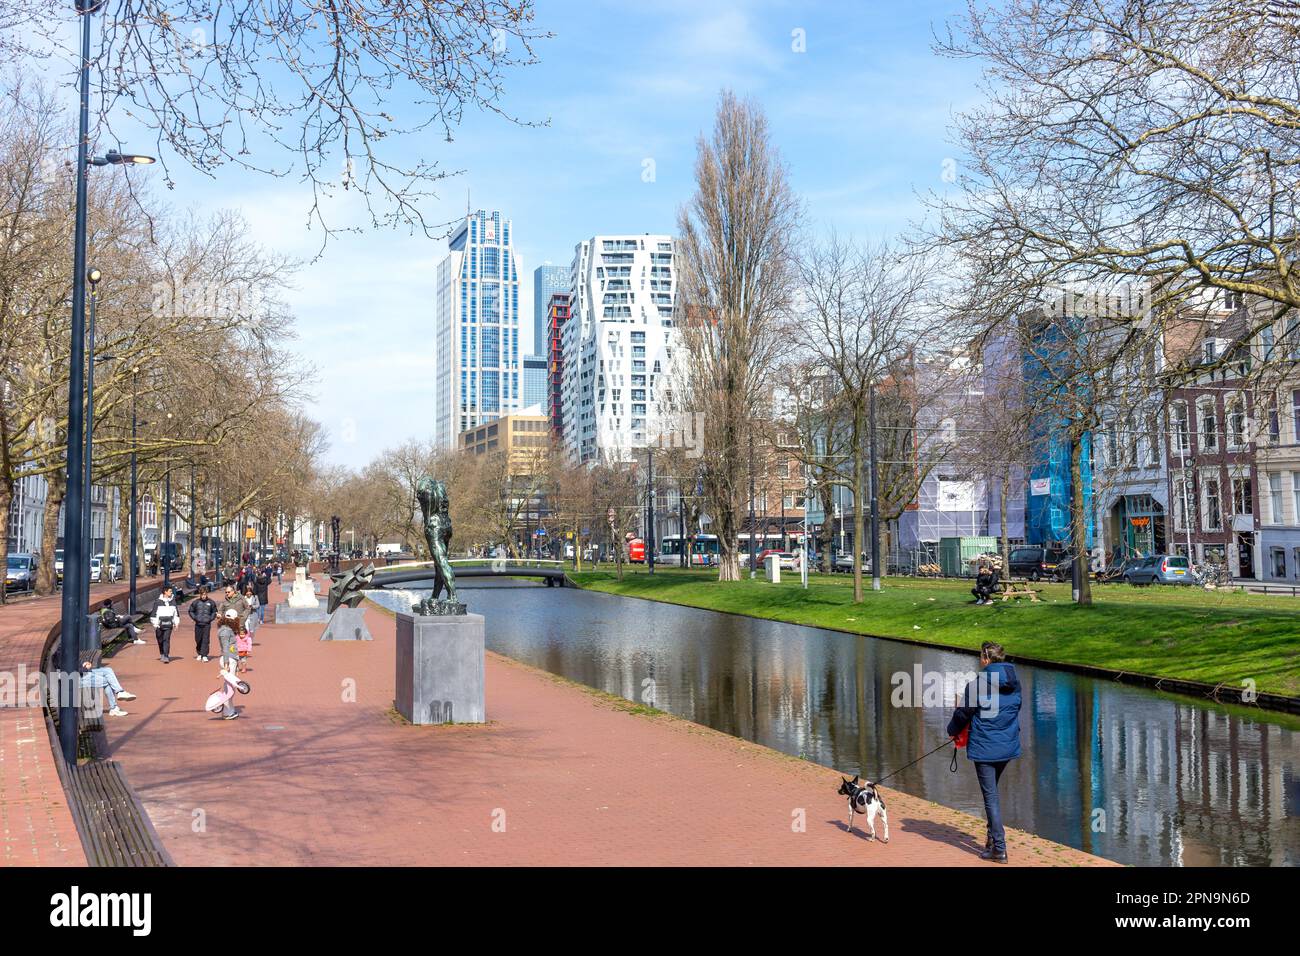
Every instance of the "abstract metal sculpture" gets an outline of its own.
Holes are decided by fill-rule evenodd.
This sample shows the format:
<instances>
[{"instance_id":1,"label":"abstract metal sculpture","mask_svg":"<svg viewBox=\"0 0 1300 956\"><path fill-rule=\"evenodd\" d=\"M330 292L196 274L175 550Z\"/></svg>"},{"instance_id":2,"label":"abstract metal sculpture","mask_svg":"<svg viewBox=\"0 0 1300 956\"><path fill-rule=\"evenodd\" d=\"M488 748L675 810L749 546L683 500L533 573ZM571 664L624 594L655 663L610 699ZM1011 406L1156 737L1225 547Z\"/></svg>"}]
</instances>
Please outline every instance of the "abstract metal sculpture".
<instances>
[{"instance_id":1,"label":"abstract metal sculpture","mask_svg":"<svg viewBox=\"0 0 1300 956\"><path fill-rule=\"evenodd\" d=\"M350 608L356 608L364 597L363 590L370 586L375 573L375 566L371 563L362 568L353 568L345 572L332 575L332 582L328 595L327 613L332 614L339 607L345 605Z\"/></svg>"},{"instance_id":2,"label":"abstract metal sculpture","mask_svg":"<svg viewBox=\"0 0 1300 956\"><path fill-rule=\"evenodd\" d=\"M464 615L467 607L458 601L454 573L448 556L449 544L452 534L449 506L445 483L430 476L422 476L416 484L416 495L422 509L425 539L434 568L433 588L430 597L422 601L413 608L414 613L425 616ZM439 598L445 588L446 599Z\"/></svg>"}]
</instances>

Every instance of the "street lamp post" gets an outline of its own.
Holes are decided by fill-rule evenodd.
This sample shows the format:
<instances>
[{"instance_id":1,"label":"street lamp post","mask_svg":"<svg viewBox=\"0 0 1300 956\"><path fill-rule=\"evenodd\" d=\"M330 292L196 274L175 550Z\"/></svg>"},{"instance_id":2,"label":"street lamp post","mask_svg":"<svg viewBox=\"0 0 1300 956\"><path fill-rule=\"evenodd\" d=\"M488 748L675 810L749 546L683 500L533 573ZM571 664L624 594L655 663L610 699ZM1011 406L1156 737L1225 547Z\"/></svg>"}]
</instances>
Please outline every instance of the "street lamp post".
<instances>
[{"instance_id":1,"label":"street lamp post","mask_svg":"<svg viewBox=\"0 0 1300 956\"><path fill-rule=\"evenodd\" d=\"M89 566L93 553L91 506L93 493L92 472L94 416L94 378L97 302L97 286L102 277L100 270L92 268L86 271L86 280L90 286L90 303L87 333L88 345L84 432L83 486L85 490L82 502L82 539L84 550L84 558L87 563L86 571L82 576L81 607L81 622L82 632L87 638L89 625L86 619L90 612L90 579Z\"/></svg>"},{"instance_id":2,"label":"street lamp post","mask_svg":"<svg viewBox=\"0 0 1300 956\"><path fill-rule=\"evenodd\" d=\"M654 469L653 448L648 448L647 489L647 528L646 556L648 573L653 575L655 562L654 555L655 533Z\"/></svg>"},{"instance_id":3,"label":"street lamp post","mask_svg":"<svg viewBox=\"0 0 1300 956\"><path fill-rule=\"evenodd\" d=\"M66 443L66 469L67 489L64 504L64 584L61 600L61 626L58 664L63 691L59 703L59 732L61 752L68 765L76 765L79 711L74 689L79 671L79 634L85 618L81 611L84 577L88 576L87 557L83 550L83 503L90 490L84 486L84 429L83 406L85 383L85 282L86 271L88 167L139 161L150 162L149 158L126 156L113 151L103 158L89 157L90 16L102 6L102 0L75 0L75 12L82 18L73 267Z\"/></svg>"},{"instance_id":4,"label":"street lamp post","mask_svg":"<svg viewBox=\"0 0 1300 956\"><path fill-rule=\"evenodd\" d=\"M749 577L753 580L756 576L756 552L754 536L755 510L755 486L754 463L754 450L752 431L749 437L749 565Z\"/></svg>"},{"instance_id":5,"label":"street lamp post","mask_svg":"<svg viewBox=\"0 0 1300 956\"><path fill-rule=\"evenodd\" d=\"M129 614L133 615L137 613L137 560L138 518L137 431L138 366L132 369L132 441L130 461L131 477L130 494L131 498L130 502L129 589Z\"/></svg>"},{"instance_id":6,"label":"street lamp post","mask_svg":"<svg viewBox=\"0 0 1300 956\"><path fill-rule=\"evenodd\" d=\"M187 580L193 581L195 546L196 500L196 472L195 465L191 461L190 502L189 537L188 542L188 558L189 572Z\"/></svg>"},{"instance_id":7,"label":"street lamp post","mask_svg":"<svg viewBox=\"0 0 1300 956\"><path fill-rule=\"evenodd\" d=\"M171 469L169 465L165 475L164 528L164 543L159 549L163 565L163 580L164 588L170 586L171 555L170 551L172 543L171 520Z\"/></svg>"},{"instance_id":8,"label":"street lamp post","mask_svg":"<svg viewBox=\"0 0 1300 956\"><path fill-rule=\"evenodd\" d=\"M879 542L879 522L878 471L876 441L876 391L874 383L870 386L869 411L869 450L871 466L870 487L871 534L872 587L875 592L881 590L881 580Z\"/></svg>"}]
</instances>

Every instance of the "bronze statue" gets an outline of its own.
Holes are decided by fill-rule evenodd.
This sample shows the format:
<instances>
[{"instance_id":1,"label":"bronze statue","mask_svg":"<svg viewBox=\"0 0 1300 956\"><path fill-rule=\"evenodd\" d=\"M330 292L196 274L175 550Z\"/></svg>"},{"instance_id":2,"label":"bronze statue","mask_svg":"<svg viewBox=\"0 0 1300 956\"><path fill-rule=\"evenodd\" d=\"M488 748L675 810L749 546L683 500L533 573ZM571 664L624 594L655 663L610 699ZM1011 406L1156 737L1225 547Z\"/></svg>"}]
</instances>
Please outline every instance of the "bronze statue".
<instances>
[{"instance_id":1,"label":"bronze statue","mask_svg":"<svg viewBox=\"0 0 1300 956\"><path fill-rule=\"evenodd\" d=\"M416 606L417 613L429 615L465 614L465 605L458 601L454 574L448 555L452 529L449 511L449 502L444 482L424 475L416 484L416 495L422 509L425 539L434 568L433 588L430 597ZM438 598L445 588L446 599Z\"/></svg>"}]
</instances>

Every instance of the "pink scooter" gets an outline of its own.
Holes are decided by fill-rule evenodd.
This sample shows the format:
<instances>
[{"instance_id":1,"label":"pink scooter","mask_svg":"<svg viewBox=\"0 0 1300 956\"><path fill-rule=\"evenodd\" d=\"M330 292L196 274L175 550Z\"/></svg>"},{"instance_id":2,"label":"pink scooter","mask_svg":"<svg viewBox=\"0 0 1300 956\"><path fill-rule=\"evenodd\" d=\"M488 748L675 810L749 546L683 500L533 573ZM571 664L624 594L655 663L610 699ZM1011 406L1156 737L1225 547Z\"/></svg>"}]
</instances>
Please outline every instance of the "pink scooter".
<instances>
[{"instance_id":1,"label":"pink scooter","mask_svg":"<svg viewBox=\"0 0 1300 956\"><path fill-rule=\"evenodd\" d=\"M236 673L224 667L219 671L223 682L221 688L210 695L207 699L205 709L214 713L220 713L233 697L236 691L242 694L248 694L251 690L251 686L245 681L239 678Z\"/></svg>"}]
</instances>

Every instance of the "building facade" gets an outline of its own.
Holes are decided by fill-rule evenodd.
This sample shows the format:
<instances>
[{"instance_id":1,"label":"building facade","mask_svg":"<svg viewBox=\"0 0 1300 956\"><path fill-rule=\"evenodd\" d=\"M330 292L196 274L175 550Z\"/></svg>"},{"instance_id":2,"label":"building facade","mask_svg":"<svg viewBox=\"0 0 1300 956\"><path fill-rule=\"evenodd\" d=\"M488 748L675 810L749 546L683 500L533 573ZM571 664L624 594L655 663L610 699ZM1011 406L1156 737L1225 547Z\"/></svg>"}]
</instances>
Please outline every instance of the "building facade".
<instances>
[{"instance_id":1,"label":"building facade","mask_svg":"<svg viewBox=\"0 0 1300 956\"><path fill-rule=\"evenodd\" d=\"M632 461L634 449L643 448L658 435L660 417L665 413L671 384L675 293L674 240L668 235L596 236L577 245L571 271L571 317L562 327L563 377L562 384L563 438L571 457L584 463L598 459Z\"/></svg>"},{"instance_id":2,"label":"building facade","mask_svg":"<svg viewBox=\"0 0 1300 956\"><path fill-rule=\"evenodd\" d=\"M511 414L467 430L459 436L458 445L464 451L478 455L500 452L508 456L512 475L532 474L544 465L545 455L550 445L550 424L548 415Z\"/></svg>"},{"instance_id":3,"label":"building facade","mask_svg":"<svg viewBox=\"0 0 1300 956\"><path fill-rule=\"evenodd\" d=\"M450 238L448 252L438 266L435 329L435 441L439 447L454 448L459 433L522 407L523 395L519 316L519 276L511 223L498 211L479 210L467 216Z\"/></svg>"},{"instance_id":4,"label":"building facade","mask_svg":"<svg viewBox=\"0 0 1300 956\"><path fill-rule=\"evenodd\" d=\"M548 361L544 355L528 355L523 359L523 397L520 408L530 411L547 412L549 404Z\"/></svg>"},{"instance_id":5,"label":"building facade","mask_svg":"<svg viewBox=\"0 0 1300 956\"><path fill-rule=\"evenodd\" d=\"M547 356L547 343L549 335L549 306L552 294L569 292L570 267L553 265L548 262L536 268L533 273L533 304L534 334L532 350L535 355Z\"/></svg>"},{"instance_id":6,"label":"building facade","mask_svg":"<svg viewBox=\"0 0 1300 956\"><path fill-rule=\"evenodd\" d=\"M548 410L553 435L558 439L563 438L563 387L564 373L562 329L570 317L570 293L558 292L551 295L547 308L548 319L547 334L548 384Z\"/></svg>"}]
</instances>

